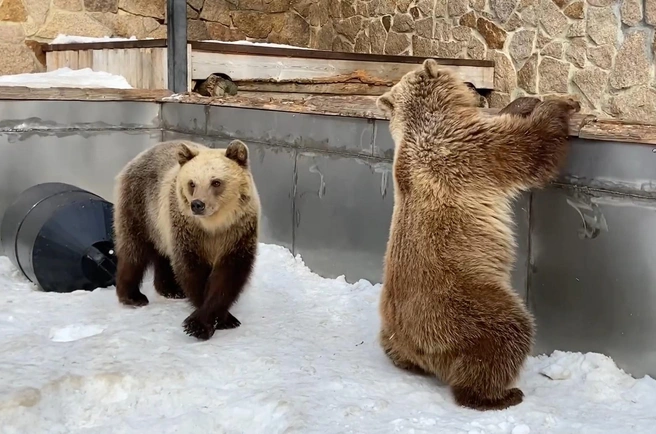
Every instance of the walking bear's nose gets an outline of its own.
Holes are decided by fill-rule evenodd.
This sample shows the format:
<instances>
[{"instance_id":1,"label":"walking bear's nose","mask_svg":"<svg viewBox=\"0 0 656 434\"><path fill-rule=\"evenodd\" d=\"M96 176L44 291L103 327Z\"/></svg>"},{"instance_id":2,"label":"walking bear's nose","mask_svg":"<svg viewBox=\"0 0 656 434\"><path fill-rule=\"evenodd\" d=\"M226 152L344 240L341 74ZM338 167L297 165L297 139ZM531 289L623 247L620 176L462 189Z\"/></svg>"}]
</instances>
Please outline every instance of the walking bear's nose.
<instances>
[{"instance_id":1,"label":"walking bear's nose","mask_svg":"<svg viewBox=\"0 0 656 434\"><path fill-rule=\"evenodd\" d=\"M205 204L203 201L199 200L193 200L191 203L191 208L192 212L196 215L201 215L204 213L205 209Z\"/></svg>"}]
</instances>

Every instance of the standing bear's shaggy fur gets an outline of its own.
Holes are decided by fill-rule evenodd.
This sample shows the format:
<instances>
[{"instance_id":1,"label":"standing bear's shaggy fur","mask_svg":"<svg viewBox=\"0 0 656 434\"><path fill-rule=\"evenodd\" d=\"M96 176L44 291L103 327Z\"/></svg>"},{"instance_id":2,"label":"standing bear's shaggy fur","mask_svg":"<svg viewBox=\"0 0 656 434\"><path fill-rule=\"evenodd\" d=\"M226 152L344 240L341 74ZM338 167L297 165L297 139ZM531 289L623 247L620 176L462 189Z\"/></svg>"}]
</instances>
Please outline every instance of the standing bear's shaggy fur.
<instances>
[{"instance_id":1,"label":"standing bear's shaggy fur","mask_svg":"<svg viewBox=\"0 0 656 434\"><path fill-rule=\"evenodd\" d=\"M141 153L125 166L116 179L115 193L114 230L118 263L116 290L121 303L132 306L148 305L148 299L139 289L146 268L152 264L154 268L154 285L158 293L169 298L188 298L196 310L183 322L186 333L199 339L209 339L216 329L237 328L241 324L228 310L238 298L252 273L257 249L260 213L260 200L250 171L248 149L243 142L235 140L225 149L211 149L200 144L186 141L163 142Z\"/></svg>"},{"instance_id":2,"label":"standing bear's shaggy fur","mask_svg":"<svg viewBox=\"0 0 656 434\"><path fill-rule=\"evenodd\" d=\"M476 409L502 409L522 402L524 393L513 385L532 346L534 333L534 319L510 284L516 246L512 229L512 199L522 190L543 185L556 176L567 150L569 118L581 107L572 100L522 101L507 111L517 113L486 117L476 106L475 97L460 80L429 58L420 69L406 74L390 91L378 98L378 107L390 116L390 130L395 142L393 170L395 200L391 227L384 264L384 281L380 304L382 323L380 339L385 352L398 367L432 374L450 385L457 404Z\"/></svg>"}]
</instances>

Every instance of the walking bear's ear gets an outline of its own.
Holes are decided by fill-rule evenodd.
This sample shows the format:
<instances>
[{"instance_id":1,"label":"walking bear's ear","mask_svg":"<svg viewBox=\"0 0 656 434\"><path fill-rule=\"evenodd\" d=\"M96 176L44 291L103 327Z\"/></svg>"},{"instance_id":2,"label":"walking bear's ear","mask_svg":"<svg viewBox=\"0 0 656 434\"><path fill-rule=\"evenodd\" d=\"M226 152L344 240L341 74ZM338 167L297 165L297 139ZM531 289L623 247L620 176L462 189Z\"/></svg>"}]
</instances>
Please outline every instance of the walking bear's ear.
<instances>
[{"instance_id":1,"label":"walking bear's ear","mask_svg":"<svg viewBox=\"0 0 656 434\"><path fill-rule=\"evenodd\" d=\"M245 143L239 140L232 140L226 149L225 153L226 157L236 162L239 166L244 167L248 167L248 161L249 153L248 148Z\"/></svg>"},{"instance_id":2,"label":"walking bear's ear","mask_svg":"<svg viewBox=\"0 0 656 434\"><path fill-rule=\"evenodd\" d=\"M181 142L180 147L178 153L178 161L181 166L185 164L196 156L198 155L198 150L191 148L185 144Z\"/></svg>"}]
</instances>

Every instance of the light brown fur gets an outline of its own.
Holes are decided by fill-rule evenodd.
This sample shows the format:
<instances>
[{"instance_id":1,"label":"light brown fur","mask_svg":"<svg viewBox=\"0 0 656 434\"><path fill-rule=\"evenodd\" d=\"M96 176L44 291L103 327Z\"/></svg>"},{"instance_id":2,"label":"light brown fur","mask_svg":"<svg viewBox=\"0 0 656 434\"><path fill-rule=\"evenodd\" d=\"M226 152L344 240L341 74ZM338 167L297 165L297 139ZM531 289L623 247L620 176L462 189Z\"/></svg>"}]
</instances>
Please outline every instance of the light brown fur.
<instances>
[{"instance_id":1,"label":"light brown fur","mask_svg":"<svg viewBox=\"0 0 656 434\"><path fill-rule=\"evenodd\" d=\"M457 404L478 409L500 409L523 402L523 391L512 387L532 346L535 326L532 316L510 284L516 246L513 231L512 199L522 190L542 186L555 177L566 155L569 116L579 109L578 103L570 100L555 100L536 103L532 112L485 117L479 111L476 100L464 83L429 59L416 71L408 73L388 92L378 99L378 107L390 116L390 130L396 144L393 168L395 202L384 268L384 281L380 304L382 323L380 338L384 350L398 367L430 373L450 385Z\"/></svg>"},{"instance_id":2,"label":"light brown fur","mask_svg":"<svg viewBox=\"0 0 656 434\"><path fill-rule=\"evenodd\" d=\"M251 176L245 176L237 165L223 158L215 158L216 153L225 155L225 149L212 149L187 141L178 141L184 143L194 154L194 158L182 167L174 166L165 174L159 189L157 201L151 203L147 211L151 226L156 232L153 237L160 252L170 257L174 254L172 231L172 219L182 209L182 214L189 217L208 233L219 235L214 237L204 237L202 258L211 263L221 256L226 245L224 237L230 235L230 230L221 236L220 233L238 223L244 214L251 215L260 215L260 201ZM208 186L209 180L214 173L222 173L224 177L234 182L225 183L229 187L216 197ZM189 208L189 203L195 199L202 199L207 205L207 216L195 219ZM195 188L193 195L186 186L191 177L206 188ZM170 200L171 185L176 185L176 204ZM248 195L251 200L244 204L239 200L241 195ZM208 164L209 159L212 163Z\"/></svg>"},{"instance_id":3,"label":"light brown fur","mask_svg":"<svg viewBox=\"0 0 656 434\"><path fill-rule=\"evenodd\" d=\"M241 141L234 141L225 149L213 149L188 141L170 141L158 144L135 157L117 176L115 191L114 231L118 259L117 294L123 304L137 306L148 304L148 299L138 290L145 268L152 263L155 268L155 287L160 294L172 298L188 298L197 310L185 322L185 330L190 334L202 339L210 338L215 328L233 328L240 324L227 310L237 298L250 275L255 256L259 233L260 201L248 164L248 149ZM194 215L191 204L195 201L201 201L204 207L201 215Z\"/></svg>"}]
</instances>

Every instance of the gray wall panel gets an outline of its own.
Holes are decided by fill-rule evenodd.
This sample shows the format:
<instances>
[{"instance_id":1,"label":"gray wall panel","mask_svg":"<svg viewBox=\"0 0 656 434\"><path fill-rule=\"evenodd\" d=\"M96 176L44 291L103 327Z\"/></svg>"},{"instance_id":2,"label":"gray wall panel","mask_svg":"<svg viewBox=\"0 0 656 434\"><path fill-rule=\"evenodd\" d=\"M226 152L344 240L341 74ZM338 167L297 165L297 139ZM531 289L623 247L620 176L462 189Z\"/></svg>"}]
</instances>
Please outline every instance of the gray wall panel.
<instances>
[{"instance_id":1,"label":"gray wall panel","mask_svg":"<svg viewBox=\"0 0 656 434\"><path fill-rule=\"evenodd\" d=\"M393 160L395 146L389 130L389 121L376 120L374 124L374 143L373 152L376 157L385 158L383 159Z\"/></svg>"},{"instance_id":2,"label":"gray wall panel","mask_svg":"<svg viewBox=\"0 0 656 434\"><path fill-rule=\"evenodd\" d=\"M193 134L182 132L165 130L161 133L164 141L180 139L178 140L188 140L203 144L210 147L225 147L230 141L230 139L226 139L204 135ZM250 150L250 143L246 143L248 144Z\"/></svg>"},{"instance_id":3,"label":"gray wall panel","mask_svg":"<svg viewBox=\"0 0 656 434\"><path fill-rule=\"evenodd\" d=\"M611 190L656 195L656 147L647 145L641 145L604 141L594 141L579 139L573 139L567 163L561 173L561 179L567 183Z\"/></svg>"},{"instance_id":4,"label":"gray wall panel","mask_svg":"<svg viewBox=\"0 0 656 434\"><path fill-rule=\"evenodd\" d=\"M215 135L226 138L238 138L245 141L287 146L327 150L331 152L342 152L356 154L372 155L373 140L373 121L346 117L316 115L214 106L210 106L207 130L209 135Z\"/></svg>"},{"instance_id":5,"label":"gray wall panel","mask_svg":"<svg viewBox=\"0 0 656 434\"><path fill-rule=\"evenodd\" d=\"M525 301L527 297L528 285L529 247L529 230L530 208L530 193L527 192L518 197L514 205L515 221L516 226L514 231L517 244L516 257L512 277L512 282L513 288Z\"/></svg>"},{"instance_id":6,"label":"gray wall panel","mask_svg":"<svg viewBox=\"0 0 656 434\"><path fill-rule=\"evenodd\" d=\"M157 104L145 102L129 102L109 101L105 102L93 101L78 102L64 101L0 101L0 131L6 131L10 129L27 130L36 128L49 130L78 128L89 129L117 129L156 128L160 126L159 113L159 108Z\"/></svg>"},{"instance_id":7,"label":"gray wall panel","mask_svg":"<svg viewBox=\"0 0 656 434\"><path fill-rule=\"evenodd\" d=\"M390 163L345 157L339 155L299 152L297 159L297 184L295 202L295 253L301 254L307 266L324 276L335 277L343 275L351 282L363 278L375 283L381 281L383 259L390 224L393 201L391 167Z\"/></svg>"},{"instance_id":8,"label":"gray wall panel","mask_svg":"<svg viewBox=\"0 0 656 434\"><path fill-rule=\"evenodd\" d=\"M114 178L126 163L140 152L161 139L161 132L157 130L143 130L139 133L129 133L118 131L107 131L89 132L84 135L64 135L52 134L44 136L33 136L19 142L15 141L12 135L0 132L0 172L2 179L0 186L0 222L8 205L24 190L38 183L58 181L73 184L98 194L109 201L113 201L112 193Z\"/></svg>"},{"instance_id":9,"label":"gray wall panel","mask_svg":"<svg viewBox=\"0 0 656 434\"><path fill-rule=\"evenodd\" d=\"M169 130L203 135L206 134L207 122L207 113L208 107L204 105L177 103L167 103L162 103L161 114L162 125L165 130Z\"/></svg>"},{"instance_id":10,"label":"gray wall panel","mask_svg":"<svg viewBox=\"0 0 656 434\"><path fill-rule=\"evenodd\" d=\"M656 270L652 259L656 257L656 209L654 203L610 196L593 197L570 189L550 189L534 193L532 206L531 251L531 287L529 292L530 306L536 316L538 327L537 351L567 350L601 352L614 358L618 365L637 375L656 374Z\"/></svg>"}]
</instances>

